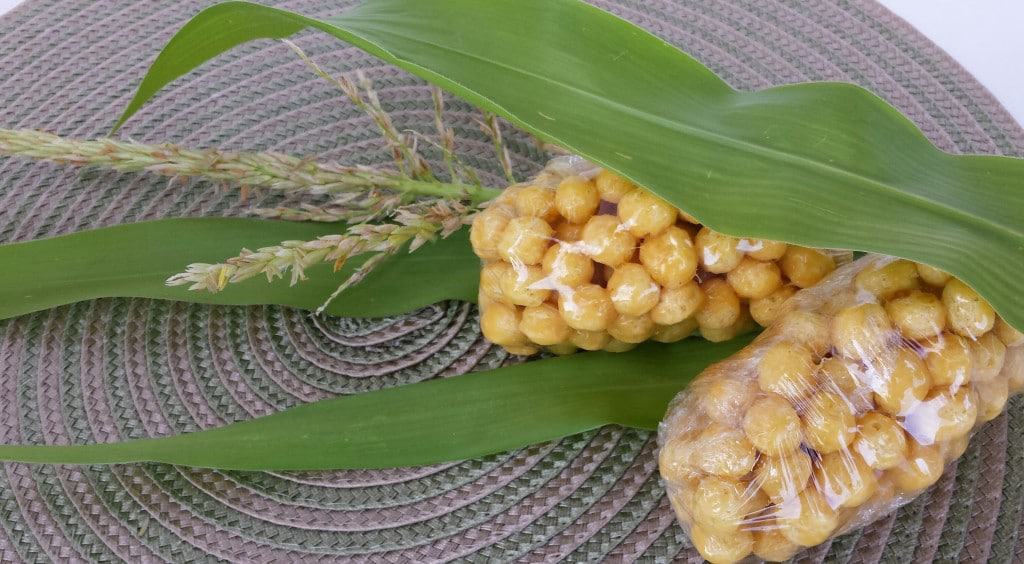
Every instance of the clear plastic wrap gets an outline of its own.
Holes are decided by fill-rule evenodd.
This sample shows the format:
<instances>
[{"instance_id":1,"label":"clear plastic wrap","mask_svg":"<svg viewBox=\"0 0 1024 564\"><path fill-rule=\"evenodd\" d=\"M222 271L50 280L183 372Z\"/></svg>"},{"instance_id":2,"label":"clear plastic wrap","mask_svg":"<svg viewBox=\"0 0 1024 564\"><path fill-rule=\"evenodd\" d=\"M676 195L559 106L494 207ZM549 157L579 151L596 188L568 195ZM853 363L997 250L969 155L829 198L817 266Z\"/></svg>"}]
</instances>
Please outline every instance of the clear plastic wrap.
<instances>
[{"instance_id":1,"label":"clear plastic wrap","mask_svg":"<svg viewBox=\"0 0 1024 564\"><path fill-rule=\"evenodd\" d=\"M770 561L786 560L799 550L864 525L907 503L939 479L947 463L965 451L972 430L1002 413L1008 397L1024 388L1024 335L1007 325L982 298L960 281L930 267L887 257L867 256L840 268L815 287L802 290L784 304L775 322L752 343L731 358L708 368L672 401L659 432L659 466L674 510L699 552L712 563L738 562L752 555Z\"/></svg>"},{"instance_id":2,"label":"clear plastic wrap","mask_svg":"<svg viewBox=\"0 0 1024 564\"><path fill-rule=\"evenodd\" d=\"M798 289L814 285L848 257L850 253L831 253L772 241L732 238L702 226L692 217L645 190L578 157L558 157L529 182L510 187L475 218L471 232L472 247L483 262L480 285L481 328L486 338L516 354L532 354L543 348L562 355L578 349L624 351L647 339L671 343L699 331L707 340L727 340L759 324L766 327L774 318L780 305Z\"/></svg>"}]
</instances>

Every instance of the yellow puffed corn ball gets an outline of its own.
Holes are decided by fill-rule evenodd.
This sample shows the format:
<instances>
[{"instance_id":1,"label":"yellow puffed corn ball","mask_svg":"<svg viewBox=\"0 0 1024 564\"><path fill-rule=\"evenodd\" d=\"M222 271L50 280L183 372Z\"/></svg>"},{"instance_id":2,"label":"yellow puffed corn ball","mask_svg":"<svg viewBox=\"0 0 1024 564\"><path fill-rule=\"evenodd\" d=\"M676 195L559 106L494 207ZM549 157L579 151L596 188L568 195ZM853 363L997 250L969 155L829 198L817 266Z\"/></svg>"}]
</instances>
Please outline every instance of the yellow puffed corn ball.
<instances>
[{"instance_id":1,"label":"yellow puffed corn ball","mask_svg":"<svg viewBox=\"0 0 1024 564\"><path fill-rule=\"evenodd\" d=\"M838 392L849 398L862 387L861 383L855 375L851 372L848 363L837 357L829 357L821 361L817 367L816 376L817 381L825 390Z\"/></svg>"},{"instance_id":2,"label":"yellow puffed corn ball","mask_svg":"<svg viewBox=\"0 0 1024 564\"><path fill-rule=\"evenodd\" d=\"M699 477L699 472L691 465L698 455L694 450L695 444L691 436L684 435L676 437L666 442L659 452L659 472L666 481L682 486L687 486L691 480Z\"/></svg>"},{"instance_id":3,"label":"yellow puffed corn ball","mask_svg":"<svg viewBox=\"0 0 1024 564\"><path fill-rule=\"evenodd\" d=\"M501 285L503 279L515 275L511 265L502 261L494 261L485 264L481 270L480 283L480 291L492 301L502 301L505 299L502 292Z\"/></svg>"},{"instance_id":4,"label":"yellow puffed corn ball","mask_svg":"<svg viewBox=\"0 0 1024 564\"><path fill-rule=\"evenodd\" d=\"M735 238L716 232L706 227L702 227L696 236L695 245L700 264L709 272L723 274L737 267L745 255L738 248L739 240Z\"/></svg>"},{"instance_id":5,"label":"yellow puffed corn ball","mask_svg":"<svg viewBox=\"0 0 1024 564\"><path fill-rule=\"evenodd\" d=\"M700 285L705 297L704 305L696 312L696 318L701 329L721 329L731 326L739 319L741 312L741 306L739 298L725 280L720 278L711 278Z\"/></svg>"},{"instance_id":6,"label":"yellow puffed corn ball","mask_svg":"<svg viewBox=\"0 0 1024 564\"><path fill-rule=\"evenodd\" d=\"M607 331L613 339L628 344L638 344L650 338L655 330L655 325L648 314L638 315L631 315L619 314L608 327Z\"/></svg>"},{"instance_id":7,"label":"yellow puffed corn ball","mask_svg":"<svg viewBox=\"0 0 1024 564\"><path fill-rule=\"evenodd\" d=\"M519 191L514 197L514 206L519 216L538 217L549 223L558 219L558 211L555 206L555 191L549 188L541 186L528 186Z\"/></svg>"},{"instance_id":8,"label":"yellow puffed corn ball","mask_svg":"<svg viewBox=\"0 0 1024 564\"><path fill-rule=\"evenodd\" d=\"M687 487L683 488L676 488L668 491L668 497L678 520L682 523L689 529L693 525L692 512L692 499L695 487Z\"/></svg>"},{"instance_id":9,"label":"yellow puffed corn ball","mask_svg":"<svg viewBox=\"0 0 1024 564\"><path fill-rule=\"evenodd\" d=\"M745 482L714 476L708 476L701 480L695 492L692 502L695 522L707 530L725 534L737 532L748 514L764 507L767 503L767 498L759 496L757 491ZM757 508L758 503L764 504Z\"/></svg>"},{"instance_id":10,"label":"yellow puffed corn ball","mask_svg":"<svg viewBox=\"0 0 1024 564\"><path fill-rule=\"evenodd\" d=\"M966 388L961 388L955 392L934 390L903 418L903 426L908 434L919 443L927 445L950 440L966 435L974 426L977 420L978 410L977 396L975 392Z\"/></svg>"},{"instance_id":11,"label":"yellow puffed corn ball","mask_svg":"<svg viewBox=\"0 0 1024 564\"><path fill-rule=\"evenodd\" d=\"M883 366L875 369L878 373L872 375L871 387L874 392L874 400L881 410L893 416L905 415L917 406L927 395L932 383L925 364L915 352L906 348L900 348L890 366Z\"/></svg>"},{"instance_id":12,"label":"yellow puffed corn ball","mask_svg":"<svg viewBox=\"0 0 1024 564\"><path fill-rule=\"evenodd\" d=\"M978 383L975 387L978 399L978 406L977 417L979 424L993 420L1001 414L1005 406L1009 396L1009 388L1008 381L1003 378L995 378L988 381Z\"/></svg>"},{"instance_id":13,"label":"yellow puffed corn ball","mask_svg":"<svg viewBox=\"0 0 1024 564\"><path fill-rule=\"evenodd\" d=\"M1011 393L1016 393L1024 389L1024 346L1017 346L1007 349L1004 360L1003 369L1000 374L1000 377L1006 379Z\"/></svg>"},{"instance_id":14,"label":"yellow puffed corn ball","mask_svg":"<svg viewBox=\"0 0 1024 564\"><path fill-rule=\"evenodd\" d=\"M921 263L917 263L915 264L919 277L927 284L934 287L942 287L951 279L951 275L940 270Z\"/></svg>"},{"instance_id":15,"label":"yellow puffed corn ball","mask_svg":"<svg viewBox=\"0 0 1024 564\"><path fill-rule=\"evenodd\" d=\"M673 343L684 339L692 335L696 330L698 326L696 320L692 317L671 325L657 325L653 334L652 339L658 342L665 343Z\"/></svg>"},{"instance_id":16,"label":"yellow puffed corn ball","mask_svg":"<svg viewBox=\"0 0 1024 564\"><path fill-rule=\"evenodd\" d=\"M877 480L874 470L864 462L856 452L843 451L825 454L817 464L814 481L831 507L857 507L866 502L872 495L877 487Z\"/></svg>"},{"instance_id":17,"label":"yellow puffed corn ball","mask_svg":"<svg viewBox=\"0 0 1024 564\"><path fill-rule=\"evenodd\" d=\"M537 353L540 350L535 346L528 344L521 345L504 345L503 347L508 353L523 356L530 356Z\"/></svg>"},{"instance_id":18,"label":"yellow puffed corn ball","mask_svg":"<svg viewBox=\"0 0 1024 564\"><path fill-rule=\"evenodd\" d=\"M577 347L570 342L564 342L547 346L546 349L553 354L560 356L564 356L573 354L577 352Z\"/></svg>"},{"instance_id":19,"label":"yellow puffed corn ball","mask_svg":"<svg viewBox=\"0 0 1024 564\"><path fill-rule=\"evenodd\" d=\"M545 254L542 263L542 269L545 275L550 279L551 285L557 289L562 286L571 288L591 282L594 275L595 267L594 263L589 257L559 243L550 247Z\"/></svg>"},{"instance_id":20,"label":"yellow puffed corn ball","mask_svg":"<svg viewBox=\"0 0 1024 564\"><path fill-rule=\"evenodd\" d=\"M851 442L857 431L856 420L849 404L841 395L830 392L818 392L808 401L803 410L802 418L804 439L809 446L820 453L824 454L838 451L844 449Z\"/></svg>"},{"instance_id":21,"label":"yellow puffed corn ball","mask_svg":"<svg viewBox=\"0 0 1024 564\"><path fill-rule=\"evenodd\" d=\"M624 195L618 203L617 213L622 223L635 237L640 238L658 233L675 223L678 214L677 209L664 200L645 190L634 190Z\"/></svg>"},{"instance_id":22,"label":"yellow puffed corn ball","mask_svg":"<svg viewBox=\"0 0 1024 564\"><path fill-rule=\"evenodd\" d=\"M744 415L753 402L757 393L756 384L749 378L738 376L728 376L712 379L701 386L700 405L705 413L713 420L728 425L734 425L743 419ZM758 446L755 442L753 446Z\"/></svg>"},{"instance_id":23,"label":"yellow puffed corn ball","mask_svg":"<svg viewBox=\"0 0 1024 564\"><path fill-rule=\"evenodd\" d=\"M780 501L793 498L805 488L812 473L812 462L810 456L802 450L796 450L785 455L779 456L764 455L760 457L755 470L754 482L773 500Z\"/></svg>"},{"instance_id":24,"label":"yellow puffed corn ball","mask_svg":"<svg viewBox=\"0 0 1024 564\"><path fill-rule=\"evenodd\" d=\"M694 525L690 532L692 542L694 547L705 560L713 564L734 564L744 559L750 554L754 543L752 534L747 531L737 530L724 535L709 531L698 525Z\"/></svg>"},{"instance_id":25,"label":"yellow puffed corn ball","mask_svg":"<svg viewBox=\"0 0 1024 564\"><path fill-rule=\"evenodd\" d=\"M943 333L936 338L925 343L924 348L926 352L925 361L933 386L940 387L958 387L966 384L970 381L973 368L973 360L971 350L967 340L957 335L950 333Z\"/></svg>"},{"instance_id":26,"label":"yellow puffed corn ball","mask_svg":"<svg viewBox=\"0 0 1024 564\"><path fill-rule=\"evenodd\" d=\"M742 260L737 267L727 273L727 280L738 296L750 299L764 298L779 288L782 284L781 270L774 262L764 262L747 257Z\"/></svg>"},{"instance_id":27,"label":"yellow puffed corn ball","mask_svg":"<svg viewBox=\"0 0 1024 564\"><path fill-rule=\"evenodd\" d=\"M791 453L799 447L802 440L801 419L788 401L779 396L769 395L754 402L750 407L743 419L743 429L747 438L757 449L763 453L776 456Z\"/></svg>"},{"instance_id":28,"label":"yellow puffed corn ball","mask_svg":"<svg viewBox=\"0 0 1024 564\"><path fill-rule=\"evenodd\" d=\"M742 431L731 426L718 423L711 423L701 434L699 438L700 459L698 465L704 472L718 476L733 478L740 478L752 470L756 460L757 453Z\"/></svg>"},{"instance_id":29,"label":"yellow puffed corn ball","mask_svg":"<svg viewBox=\"0 0 1024 564\"><path fill-rule=\"evenodd\" d=\"M562 242L575 242L581 240L583 231L584 224L577 224L566 221L559 221L555 228L555 239Z\"/></svg>"},{"instance_id":30,"label":"yellow puffed corn ball","mask_svg":"<svg viewBox=\"0 0 1024 564\"><path fill-rule=\"evenodd\" d=\"M994 331L997 337L1008 347L1012 347L1024 345L1024 334L1011 326L1002 318L997 317L994 327Z\"/></svg>"},{"instance_id":31,"label":"yellow puffed corn ball","mask_svg":"<svg viewBox=\"0 0 1024 564\"><path fill-rule=\"evenodd\" d=\"M787 341L783 341L769 347L759 361L757 368L758 384L762 391L784 397L793 402L797 402L813 393L816 384L814 376L815 366L813 353L804 346Z\"/></svg>"},{"instance_id":32,"label":"yellow puffed corn ball","mask_svg":"<svg viewBox=\"0 0 1024 564\"><path fill-rule=\"evenodd\" d=\"M788 245L783 242L760 239L740 239L738 248L751 258L762 261L775 261L780 259L785 255Z\"/></svg>"},{"instance_id":33,"label":"yellow puffed corn ball","mask_svg":"<svg viewBox=\"0 0 1024 564\"><path fill-rule=\"evenodd\" d=\"M907 295L893 299L885 305L885 310L905 338L916 340L921 340L940 334L946 326L946 311L940 300L933 294L915 290Z\"/></svg>"},{"instance_id":34,"label":"yellow puffed corn ball","mask_svg":"<svg viewBox=\"0 0 1024 564\"><path fill-rule=\"evenodd\" d=\"M916 289L921 285L915 263L904 260L897 260L886 264L872 268L867 268L858 273L854 280L855 287L883 299L888 298L900 292Z\"/></svg>"},{"instance_id":35,"label":"yellow puffed corn ball","mask_svg":"<svg viewBox=\"0 0 1024 564\"><path fill-rule=\"evenodd\" d=\"M636 239L619 222L617 217L609 215L597 215L588 220L583 230L582 241L585 252L598 262L612 267L616 267L625 262L633 255L636 245Z\"/></svg>"},{"instance_id":36,"label":"yellow puffed corn ball","mask_svg":"<svg viewBox=\"0 0 1024 564\"><path fill-rule=\"evenodd\" d=\"M801 310L793 310L784 314L776 321L775 326L776 331L790 341L804 345L817 357L824 356L831 347L829 335L829 321L825 316L811 311Z\"/></svg>"},{"instance_id":37,"label":"yellow puffed corn ball","mask_svg":"<svg viewBox=\"0 0 1024 564\"><path fill-rule=\"evenodd\" d=\"M615 269L607 284L607 290L616 310L623 315L639 316L647 313L659 303L661 291L660 287L653 280L643 266L635 263L626 263Z\"/></svg>"},{"instance_id":38,"label":"yellow puffed corn ball","mask_svg":"<svg viewBox=\"0 0 1024 564\"><path fill-rule=\"evenodd\" d=\"M498 247L498 251L501 257L508 262L514 264L536 265L541 263L544 255L551 243L553 230L547 222L537 217L517 217L510 220L503 232Z\"/></svg>"},{"instance_id":39,"label":"yellow puffed corn ball","mask_svg":"<svg viewBox=\"0 0 1024 564\"><path fill-rule=\"evenodd\" d=\"M574 329L589 331L605 331L611 324L617 315L614 307L605 289L595 284L585 284L569 291L559 292L558 299L559 310L568 325Z\"/></svg>"},{"instance_id":40,"label":"yellow puffed corn ball","mask_svg":"<svg viewBox=\"0 0 1024 564\"><path fill-rule=\"evenodd\" d=\"M689 235L686 231L675 226L671 226L656 235L647 238L640 247L640 261L655 281L666 288L675 288L692 282L697 269L697 256Z\"/></svg>"},{"instance_id":41,"label":"yellow puffed corn ball","mask_svg":"<svg viewBox=\"0 0 1024 564\"><path fill-rule=\"evenodd\" d=\"M826 253L813 249L790 245L781 260L781 268L784 275L795 285L801 288L806 288L816 284L836 268L834 259Z\"/></svg>"},{"instance_id":42,"label":"yellow puffed corn ball","mask_svg":"<svg viewBox=\"0 0 1024 564\"><path fill-rule=\"evenodd\" d=\"M495 205L477 214L473 220L470 233L470 240L474 253L483 260L493 260L499 258L498 244L502 239L502 234L512 217L512 213L505 206Z\"/></svg>"},{"instance_id":43,"label":"yellow puffed corn ball","mask_svg":"<svg viewBox=\"0 0 1024 564\"><path fill-rule=\"evenodd\" d=\"M865 303L843 309L836 314L831 325L831 336L832 344L843 357L870 361L876 358L885 357L896 335L892 323L882 306L872 303Z\"/></svg>"},{"instance_id":44,"label":"yellow puffed corn ball","mask_svg":"<svg viewBox=\"0 0 1024 564\"><path fill-rule=\"evenodd\" d=\"M618 353L627 352L635 348L639 343L628 343L611 337L602 350L609 352Z\"/></svg>"},{"instance_id":45,"label":"yellow puffed corn ball","mask_svg":"<svg viewBox=\"0 0 1024 564\"><path fill-rule=\"evenodd\" d=\"M577 176L570 176L561 181L555 193L554 203L559 214L573 224L583 224L597 212L600 202L600 195L594 183L584 178Z\"/></svg>"},{"instance_id":46,"label":"yellow puffed corn ball","mask_svg":"<svg viewBox=\"0 0 1024 564\"><path fill-rule=\"evenodd\" d=\"M493 303L481 313L481 329L484 336L491 342L506 347L527 345L526 336L519 330L519 324L521 317L520 311L514 306L510 306L502 303Z\"/></svg>"},{"instance_id":47,"label":"yellow puffed corn ball","mask_svg":"<svg viewBox=\"0 0 1024 564\"><path fill-rule=\"evenodd\" d=\"M943 472L944 462L940 449L937 445L926 446L910 440L910 447L908 457L903 463L887 472L887 476L892 480L898 490L908 493L920 491L932 485L939 480Z\"/></svg>"},{"instance_id":48,"label":"yellow puffed corn ball","mask_svg":"<svg viewBox=\"0 0 1024 564\"><path fill-rule=\"evenodd\" d=\"M862 416L858 423L858 433L851 447L852 451L858 453L867 465L877 470L886 470L899 465L906 459L908 448L906 436L901 426L893 419L877 411L872 411Z\"/></svg>"},{"instance_id":49,"label":"yellow puffed corn ball","mask_svg":"<svg viewBox=\"0 0 1024 564\"><path fill-rule=\"evenodd\" d=\"M612 203L619 203L622 198L627 194L637 189L636 185L624 178L608 170L602 170L595 179L594 182L598 190L602 200Z\"/></svg>"},{"instance_id":50,"label":"yellow puffed corn ball","mask_svg":"<svg viewBox=\"0 0 1024 564\"><path fill-rule=\"evenodd\" d=\"M784 536L776 523L769 522L753 532L753 554L762 559L769 562L782 562L790 559L799 551L800 547L790 541Z\"/></svg>"},{"instance_id":51,"label":"yellow puffed corn ball","mask_svg":"<svg viewBox=\"0 0 1024 564\"><path fill-rule=\"evenodd\" d=\"M570 338L570 342L575 346L584 350L591 351L602 350L609 342L611 337L607 332L602 330L598 331L574 330Z\"/></svg>"},{"instance_id":52,"label":"yellow puffed corn ball","mask_svg":"<svg viewBox=\"0 0 1024 564\"><path fill-rule=\"evenodd\" d=\"M701 336L706 340L713 343L727 341L754 329L756 325L750 317L746 307L743 305L735 322L730 326L723 328L714 328L700 327Z\"/></svg>"},{"instance_id":53,"label":"yellow puffed corn ball","mask_svg":"<svg viewBox=\"0 0 1024 564\"><path fill-rule=\"evenodd\" d=\"M500 282L502 294L507 302L517 305L528 306L537 306L547 300L551 293L545 280L545 275L541 267L532 265L528 266L520 265L505 272Z\"/></svg>"},{"instance_id":54,"label":"yellow puffed corn ball","mask_svg":"<svg viewBox=\"0 0 1024 564\"><path fill-rule=\"evenodd\" d=\"M786 501L780 505L777 518L780 528L780 532L790 541L800 546L808 547L820 544L829 538L838 526L838 520L835 512L820 493L813 488L806 488L796 497Z\"/></svg>"},{"instance_id":55,"label":"yellow puffed corn ball","mask_svg":"<svg viewBox=\"0 0 1024 564\"><path fill-rule=\"evenodd\" d=\"M667 326L677 324L693 317L696 312L703 306L705 299L703 291L697 283L692 281L682 286L674 288L665 288L661 290L659 301L650 312L652 320L657 324Z\"/></svg>"},{"instance_id":56,"label":"yellow puffed corn ball","mask_svg":"<svg viewBox=\"0 0 1024 564\"><path fill-rule=\"evenodd\" d=\"M973 290L957 279L951 279L942 290L942 301L947 310L947 315L950 328L958 334L970 339L976 339L991 330L995 323L995 313L992 307Z\"/></svg>"},{"instance_id":57,"label":"yellow puffed corn ball","mask_svg":"<svg viewBox=\"0 0 1024 564\"><path fill-rule=\"evenodd\" d=\"M780 314L784 303L795 294L798 288L788 284L780 287L767 296L759 299L751 299L749 305L749 310L752 317L761 327L766 327L774 323Z\"/></svg>"},{"instance_id":58,"label":"yellow puffed corn ball","mask_svg":"<svg viewBox=\"0 0 1024 564\"><path fill-rule=\"evenodd\" d=\"M989 380L996 377L1002 369L1005 359L1006 347L992 331L981 336L975 341L970 343L969 347L971 351L973 371L971 377L972 381L979 382Z\"/></svg>"},{"instance_id":59,"label":"yellow puffed corn ball","mask_svg":"<svg viewBox=\"0 0 1024 564\"><path fill-rule=\"evenodd\" d=\"M545 346L557 345L566 341L570 338L571 330L562 318L557 308L549 304L545 303L540 305L524 308L518 329L534 344Z\"/></svg>"}]
</instances>

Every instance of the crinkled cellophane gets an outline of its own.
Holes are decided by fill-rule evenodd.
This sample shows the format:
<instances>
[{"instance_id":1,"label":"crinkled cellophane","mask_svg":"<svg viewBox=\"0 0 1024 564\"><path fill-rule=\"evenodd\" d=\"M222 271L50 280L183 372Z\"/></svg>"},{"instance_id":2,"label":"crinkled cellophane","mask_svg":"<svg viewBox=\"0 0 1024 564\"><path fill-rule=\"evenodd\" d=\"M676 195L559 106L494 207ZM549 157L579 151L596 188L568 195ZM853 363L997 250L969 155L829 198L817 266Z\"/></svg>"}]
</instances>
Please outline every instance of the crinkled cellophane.
<instances>
[{"instance_id":1,"label":"crinkled cellophane","mask_svg":"<svg viewBox=\"0 0 1024 564\"><path fill-rule=\"evenodd\" d=\"M752 555L771 561L785 560L799 550L866 524L913 499L940 478L947 463L963 454L973 429L1001 414L1009 395L1024 389L1024 335L1004 322L983 299L963 283L933 268L887 257L868 256L840 268L816 286L799 292L782 306L773 324L739 354L708 368L672 401L659 432L659 464L672 506L698 551L712 563L737 562Z\"/></svg>"},{"instance_id":2,"label":"crinkled cellophane","mask_svg":"<svg viewBox=\"0 0 1024 564\"><path fill-rule=\"evenodd\" d=\"M471 245L483 262L480 285L481 328L486 338L515 354L532 354L543 348L562 355L579 349L623 352L648 339L671 343L699 331L708 340L723 341L758 325L770 325L782 303L799 289L815 285L850 254L826 252L765 240L732 238L700 225L696 219L627 180L576 157L558 157L530 182L511 186L473 220Z\"/></svg>"}]
</instances>

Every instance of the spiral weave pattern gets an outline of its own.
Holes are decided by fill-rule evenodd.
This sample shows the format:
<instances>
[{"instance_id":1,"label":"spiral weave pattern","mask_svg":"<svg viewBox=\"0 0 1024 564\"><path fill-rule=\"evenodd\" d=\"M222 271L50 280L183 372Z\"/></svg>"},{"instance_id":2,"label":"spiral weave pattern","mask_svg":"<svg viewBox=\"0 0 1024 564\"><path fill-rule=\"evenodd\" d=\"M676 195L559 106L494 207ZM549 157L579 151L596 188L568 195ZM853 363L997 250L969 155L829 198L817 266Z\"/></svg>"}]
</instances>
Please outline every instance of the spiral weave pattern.
<instances>
[{"instance_id":1,"label":"spiral weave pattern","mask_svg":"<svg viewBox=\"0 0 1024 564\"><path fill-rule=\"evenodd\" d=\"M309 473L216 472L155 464L100 466L0 465L0 558L4 561L426 561L447 560L698 561L675 522L657 476L651 434L611 427L483 459L420 468ZM0 442L68 444L175 434L242 420L319 399L494 367L515 360L480 339L476 308L462 303L440 303L400 317L370 320L319 318L280 307L213 307L145 300L109 299L80 303L0 323ZM804 80L847 80L866 86L900 107L944 150L1019 155L1024 151L1024 132L975 80L922 36L869 0L598 0L597 4L641 25L698 57L736 87L748 89ZM172 33L209 1L154 2L29 0L0 20L0 126L40 128L68 136L91 137L107 133L149 63ZM121 135L143 142L169 141L195 147L281 151L361 164L381 164L388 158L371 121L310 73L285 45L264 41L244 45L176 82L128 123ZM890 517L798 556L800 562L1011 561L1024 558L1024 542L1017 542L1024 517L1024 403L1018 398L976 437L966 456L931 491ZM20 241L95 227L166 217L242 214L245 206L235 192L200 182L173 185L158 177L86 171L11 158L0 159L0 242ZM432 131L431 95L422 82L321 34L304 33L296 41L321 64L337 73L360 67L371 77L400 129ZM469 105L452 101L448 115L460 153L491 185L502 185L501 171ZM544 160L525 135L506 135L514 165L522 178L538 169ZM291 0L274 4L321 17L342 11L351 1ZM258 205L280 204L279 197L256 195Z\"/></svg>"}]
</instances>

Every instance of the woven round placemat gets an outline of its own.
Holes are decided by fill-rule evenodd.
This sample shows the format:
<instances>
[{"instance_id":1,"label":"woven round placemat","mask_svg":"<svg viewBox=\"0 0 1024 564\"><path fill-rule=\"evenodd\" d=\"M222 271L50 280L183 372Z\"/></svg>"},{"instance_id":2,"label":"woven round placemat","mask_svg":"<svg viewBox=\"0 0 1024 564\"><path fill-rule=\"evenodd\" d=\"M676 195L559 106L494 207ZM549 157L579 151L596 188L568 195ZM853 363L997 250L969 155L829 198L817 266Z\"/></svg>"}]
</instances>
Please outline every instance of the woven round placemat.
<instances>
[{"instance_id":1,"label":"woven round placemat","mask_svg":"<svg viewBox=\"0 0 1024 564\"><path fill-rule=\"evenodd\" d=\"M0 469L0 557L5 561L428 561L459 558L474 560L698 560L672 515L657 479L651 434L612 427L505 454L424 468L308 473L221 472L152 464L83 467L5 464ZM188 432L261 415L304 402L493 367L512 360L480 340L473 306L444 302L401 317L371 320L321 318L280 307L212 307L145 300L110 299L81 303L0 323L0 442L83 443ZM952 60L895 16L868 0L600 0L597 4L646 27L701 59L736 87L748 89L804 80L846 80L869 87L908 114L940 148L956 152L1022 154L1024 132L984 89ZM157 2L29 0L0 20L0 126L41 128L82 138L106 134L161 45L206 2ZM178 81L128 123L121 135L145 142L172 141L189 146L276 150L356 163L384 163L387 157L370 121L310 74L285 45L267 41L242 46ZM1024 489L1024 402L1017 399L976 437L967 453L927 495L865 529L800 554L803 562L1020 561ZM172 216L240 215L246 208L235 192L199 182L183 185L148 176L76 170L18 159L0 159L0 242L19 241L94 227ZM374 81L399 127L431 132L429 94L421 82L320 34L305 33L298 42L323 65L337 72L362 67ZM501 180L470 106L454 102L449 117L458 137L458 150L495 186ZM521 175L537 169L542 158L524 136L511 134L510 147ZM314 16L337 13L351 2L298 0L278 3Z\"/></svg>"}]
</instances>

